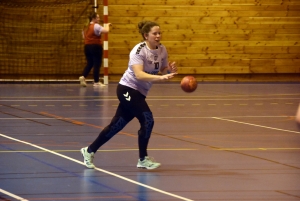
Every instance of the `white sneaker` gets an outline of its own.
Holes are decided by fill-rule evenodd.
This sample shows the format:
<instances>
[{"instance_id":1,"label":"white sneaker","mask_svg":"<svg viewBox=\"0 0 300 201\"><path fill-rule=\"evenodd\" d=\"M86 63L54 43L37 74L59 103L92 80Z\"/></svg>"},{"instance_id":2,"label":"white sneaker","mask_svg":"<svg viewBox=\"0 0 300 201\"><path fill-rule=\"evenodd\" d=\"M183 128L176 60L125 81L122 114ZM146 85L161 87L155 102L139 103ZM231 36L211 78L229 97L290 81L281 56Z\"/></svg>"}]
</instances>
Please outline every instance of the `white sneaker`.
<instances>
[{"instance_id":1,"label":"white sneaker","mask_svg":"<svg viewBox=\"0 0 300 201\"><path fill-rule=\"evenodd\" d=\"M85 77L84 76L80 76L79 78L80 84L81 86L86 87L87 85L85 81Z\"/></svg>"},{"instance_id":2,"label":"white sneaker","mask_svg":"<svg viewBox=\"0 0 300 201\"><path fill-rule=\"evenodd\" d=\"M94 152L90 153L89 154L87 150L88 148L89 147L84 147L86 148L83 148L80 150L82 155L84 159L84 165L85 163L86 167L91 168L95 168L94 164L93 163L94 156Z\"/></svg>"},{"instance_id":3,"label":"white sneaker","mask_svg":"<svg viewBox=\"0 0 300 201\"><path fill-rule=\"evenodd\" d=\"M101 87L106 86L106 85L100 82L96 82L98 83L94 83L93 86L96 87Z\"/></svg>"},{"instance_id":4,"label":"white sneaker","mask_svg":"<svg viewBox=\"0 0 300 201\"><path fill-rule=\"evenodd\" d=\"M142 161L141 162L139 158L137 165L138 168L147 169L153 169L157 168L162 164L154 161L154 158L149 158L151 157L146 156L144 160Z\"/></svg>"}]
</instances>

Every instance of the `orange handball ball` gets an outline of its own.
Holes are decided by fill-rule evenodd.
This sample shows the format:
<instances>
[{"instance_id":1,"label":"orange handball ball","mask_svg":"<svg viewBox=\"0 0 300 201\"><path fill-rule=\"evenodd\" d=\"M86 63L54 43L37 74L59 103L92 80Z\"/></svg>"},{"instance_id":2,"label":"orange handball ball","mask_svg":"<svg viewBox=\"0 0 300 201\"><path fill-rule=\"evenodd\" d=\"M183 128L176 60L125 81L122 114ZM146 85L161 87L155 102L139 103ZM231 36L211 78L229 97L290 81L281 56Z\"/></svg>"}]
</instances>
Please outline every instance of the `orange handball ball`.
<instances>
[{"instance_id":1,"label":"orange handball ball","mask_svg":"<svg viewBox=\"0 0 300 201\"><path fill-rule=\"evenodd\" d=\"M299 104L296 114L295 119L298 125L300 126L300 104ZM299 126L299 128L300 128L300 127Z\"/></svg>"},{"instance_id":2,"label":"orange handball ball","mask_svg":"<svg viewBox=\"0 0 300 201\"><path fill-rule=\"evenodd\" d=\"M181 81L181 86L182 90L188 93L190 93L196 90L197 86L197 79L196 81L195 77L191 76L185 76Z\"/></svg>"}]
</instances>

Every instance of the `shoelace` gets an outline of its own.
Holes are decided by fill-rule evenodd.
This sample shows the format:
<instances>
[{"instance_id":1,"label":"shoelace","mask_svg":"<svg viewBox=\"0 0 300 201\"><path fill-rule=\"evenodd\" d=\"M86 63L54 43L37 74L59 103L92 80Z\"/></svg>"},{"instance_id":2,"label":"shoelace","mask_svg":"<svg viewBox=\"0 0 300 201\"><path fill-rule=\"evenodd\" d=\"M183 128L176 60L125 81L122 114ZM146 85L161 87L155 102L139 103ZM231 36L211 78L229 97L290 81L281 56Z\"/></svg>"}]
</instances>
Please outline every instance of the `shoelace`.
<instances>
[{"instance_id":1,"label":"shoelace","mask_svg":"<svg viewBox=\"0 0 300 201\"><path fill-rule=\"evenodd\" d=\"M156 162L154 158L153 157L149 157L149 155L147 159L150 161L155 163Z\"/></svg>"}]
</instances>

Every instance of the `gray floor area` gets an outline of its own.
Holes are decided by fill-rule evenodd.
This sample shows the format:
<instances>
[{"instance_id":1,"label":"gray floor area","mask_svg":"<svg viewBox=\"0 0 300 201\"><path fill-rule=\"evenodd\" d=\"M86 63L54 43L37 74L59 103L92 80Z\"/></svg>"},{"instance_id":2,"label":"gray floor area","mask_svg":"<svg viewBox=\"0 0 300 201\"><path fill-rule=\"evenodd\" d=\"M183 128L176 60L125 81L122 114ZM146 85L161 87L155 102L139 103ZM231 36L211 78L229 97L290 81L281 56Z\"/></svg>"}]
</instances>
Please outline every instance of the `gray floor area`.
<instances>
[{"instance_id":1,"label":"gray floor area","mask_svg":"<svg viewBox=\"0 0 300 201\"><path fill-rule=\"evenodd\" d=\"M186 93L180 89L179 83L155 83L147 99L156 120L149 145L149 154L163 165L155 170L141 170L136 168L138 156L137 141L138 121L134 119L117 135L100 149L95 156L96 169L87 169L83 164L80 148L87 146L96 138L101 130L110 122L118 104L115 92L117 83L110 83L107 87L93 88L91 83L87 88L82 88L77 84L0 84L0 200L33 200L37 201L54 200L154 201L192 200L215 201L271 201L275 200L282 201L300 200L300 128L295 121L295 115L300 101L300 83L199 83L196 92Z\"/></svg>"}]
</instances>

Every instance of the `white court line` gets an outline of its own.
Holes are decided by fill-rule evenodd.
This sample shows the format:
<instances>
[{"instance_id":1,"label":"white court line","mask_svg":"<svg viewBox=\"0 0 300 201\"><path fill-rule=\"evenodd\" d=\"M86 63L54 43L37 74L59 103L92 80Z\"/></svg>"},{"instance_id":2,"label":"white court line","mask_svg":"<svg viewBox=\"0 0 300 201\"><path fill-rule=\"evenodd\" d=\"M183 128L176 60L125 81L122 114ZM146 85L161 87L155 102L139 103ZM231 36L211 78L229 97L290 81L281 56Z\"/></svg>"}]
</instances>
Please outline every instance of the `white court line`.
<instances>
[{"instance_id":1,"label":"white court line","mask_svg":"<svg viewBox=\"0 0 300 201\"><path fill-rule=\"evenodd\" d=\"M2 189L0 189L0 192L14 198L15 199L22 201L27 201L29 200L20 197L9 192Z\"/></svg>"},{"instance_id":2,"label":"white court line","mask_svg":"<svg viewBox=\"0 0 300 201\"><path fill-rule=\"evenodd\" d=\"M256 124L254 124L243 122L233 120L227 119L217 117L213 117L211 118L225 121L228 121L241 124L249 125L257 127L265 128L275 130L287 132L300 134L300 132L288 130L276 128L272 127L264 126Z\"/></svg>"},{"instance_id":3,"label":"white court line","mask_svg":"<svg viewBox=\"0 0 300 201\"><path fill-rule=\"evenodd\" d=\"M183 200L188 201L193 201L193 200L176 195L159 189L140 183L122 176L105 170L98 168L96 168L94 169L118 178L129 182L152 190L169 196ZM42 147L25 141L19 140L15 138L10 137L0 133L0 136L15 141L32 146L33 147L40 149L53 154L69 160L82 165L84 166L86 165L82 162L72 158L56 152L50 150Z\"/></svg>"}]
</instances>

